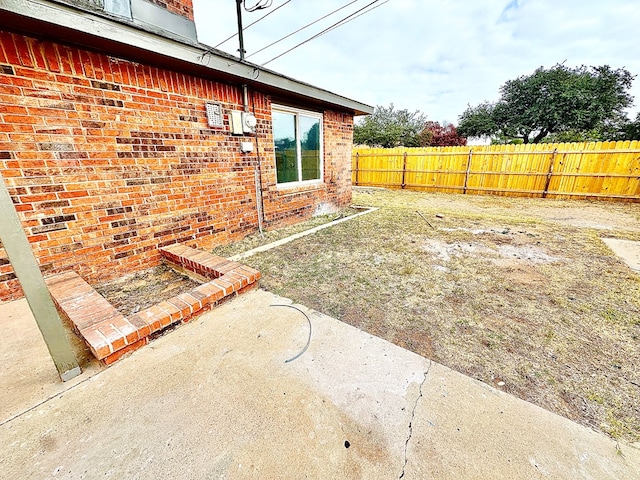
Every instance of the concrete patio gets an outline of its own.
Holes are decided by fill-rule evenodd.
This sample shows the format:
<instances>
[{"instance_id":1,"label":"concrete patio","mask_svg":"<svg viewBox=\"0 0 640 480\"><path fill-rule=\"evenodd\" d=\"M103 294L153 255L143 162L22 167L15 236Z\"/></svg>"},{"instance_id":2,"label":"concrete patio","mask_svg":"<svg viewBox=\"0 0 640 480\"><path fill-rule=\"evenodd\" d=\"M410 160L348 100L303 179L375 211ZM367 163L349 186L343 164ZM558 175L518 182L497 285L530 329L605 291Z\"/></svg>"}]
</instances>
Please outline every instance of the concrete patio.
<instances>
[{"instance_id":1,"label":"concrete patio","mask_svg":"<svg viewBox=\"0 0 640 480\"><path fill-rule=\"evenodd\" d=\"M636 479L640 477L640 446L626 445L493 388L315 311L306 311L312 323L311 345L298 359L285 363L304 349L310 331L306 317L292 308L273 307L291 302L260 289L240 296L163 336L106 369L90 359L78 344L85 373L69 382L61 384L25 300L0 305L2 325L0 371L0 468L3 478L134 478L141 479L284 478L593 479Z\"/></svg>"}]
</instances>

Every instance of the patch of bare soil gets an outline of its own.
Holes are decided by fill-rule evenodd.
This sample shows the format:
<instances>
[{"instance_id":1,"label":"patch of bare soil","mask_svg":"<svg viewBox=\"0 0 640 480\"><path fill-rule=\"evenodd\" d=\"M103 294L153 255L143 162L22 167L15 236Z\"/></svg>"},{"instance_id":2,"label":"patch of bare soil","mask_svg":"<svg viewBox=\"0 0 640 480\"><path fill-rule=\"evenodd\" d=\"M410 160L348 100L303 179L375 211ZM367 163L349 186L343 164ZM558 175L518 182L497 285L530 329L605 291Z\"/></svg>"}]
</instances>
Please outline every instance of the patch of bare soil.
<instances>
[{"instance_id":1,"label":"patch of bare soil","mask_svg":"<svg viewBox=\"0 0 640 480\"><path fill-rule=\"evenodd\" d=\"M261 271L263 287L300 302L559 414L622 439L640 441L640 297L640 278L602 242L601 237L640 241L640 205L434 194L400 191L373 191L355 193L355 203L380 207L380 210L247 259L247 263ZM586 219L558 220L559 210L572 217L585 207Z\"/></svg>"},{"instance_id":2,"label":"patch of bare soil","mask_svg":"<svg viewBox=\"0 0 640 480\"><path fill-rule=\"evenodd\" d=\"M123 315L127 316L197 287L199 283L163 264L154 268L128 275L94 287L96 291L104 297Z\"/></svg>"}]
</instances>

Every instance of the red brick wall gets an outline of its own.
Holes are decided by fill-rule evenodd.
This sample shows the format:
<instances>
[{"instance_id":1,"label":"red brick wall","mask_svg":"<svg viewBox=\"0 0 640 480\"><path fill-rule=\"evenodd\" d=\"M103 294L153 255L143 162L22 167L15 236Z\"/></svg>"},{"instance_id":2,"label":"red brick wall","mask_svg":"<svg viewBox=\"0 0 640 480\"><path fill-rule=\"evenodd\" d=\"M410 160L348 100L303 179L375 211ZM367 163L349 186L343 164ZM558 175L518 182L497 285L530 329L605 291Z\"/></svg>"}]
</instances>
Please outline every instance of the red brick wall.
<instances>
[{"instance_id":1,"label":"red brick wall","mask_svg":"<svg viewBox=\"0 0 640 480\"><path fill-rule=\"evenodd\" d=\"M165 8L169 11L180 15L194 21L192 0L149 0L150 2L159 6Z\"/></svg>"},{"instance_id":2,"label":"red brick wall","mask_svg":"<svg viewBox=\"0 0 640 480\"><path fill-rule=\"evenodd\" d=\"M240 140L256 142L256 137L237 137L229 134L227 118L223 129L208 129L204 105L206 100L222 102L225 112L242 109L240 87L0 31L0 168L43 272L74 270L92 284L157 264L161 260L156 247L181 242L204 249L233 241L257 229L254 169L259 166L256 152L246 155L239 153ZM319 210L347 205L351 200L350 177L352 115L329 111L324 112L324 183L313 187L283 190L277 188L271 125L271 98L258 92L250 92L256 112L265 223L266 228L306 219ZM4 253L0 248L0 301L20 296L19 286Z\"/></svg>"}]
</instances>

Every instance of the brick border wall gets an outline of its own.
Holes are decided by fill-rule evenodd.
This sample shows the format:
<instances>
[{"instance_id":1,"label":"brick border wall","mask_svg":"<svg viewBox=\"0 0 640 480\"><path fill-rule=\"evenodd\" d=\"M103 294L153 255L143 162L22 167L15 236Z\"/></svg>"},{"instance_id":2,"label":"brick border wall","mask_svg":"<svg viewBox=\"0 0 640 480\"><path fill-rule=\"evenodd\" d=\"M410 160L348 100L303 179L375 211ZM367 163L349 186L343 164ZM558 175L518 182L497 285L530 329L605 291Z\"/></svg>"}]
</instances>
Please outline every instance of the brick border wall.
<instances>
[{"instance_id":1,"label":"brick border wall","mask_svg":"<svg viewBox=\"0 0 640 480\"><path fill-rule=\"evenodd\" d=\"M75 272L67 272L48 277L46 281L57 309L71 324L73 328L84 340L96 358L108 365L120 359L123 355L143 346L148 342L151 335L179 322L184 322L214 307L227 298L247 291L257 287L261 272L244 265L204 252L181 245L173 245L159 251L169 265L197 278L203 283L195 288L126 317L119 312Z\"/></svg>"},{"instance_id":2,"label":"brick border wall","mask_svg":"<svg viewBox=\"0 0 640 480\"><path fill-rule=\"evenodd\" d=\"M205 100L221 102L225 111L242 109L240 87L71 47L0 31L0 168L42 270L48 274L72 269L93 284L160 263L159 247L179 243L206 249L234 241L258 229L254 170L259 166L257 152L246 155L239 153L240 140L258 142L265 227L273 227L306 219L315 213L346 206L351 200L350 167L353 115L324 111L324 183L313 187L281 190L277 188L271 122L271 99L260 92L250 92L250 105L254 106L258 123L256 136L239 137L230 135L226 117L224 130L206 127ZM0 301L20 297L20 287L0 245Z\"/></svg>"}]
</instances>

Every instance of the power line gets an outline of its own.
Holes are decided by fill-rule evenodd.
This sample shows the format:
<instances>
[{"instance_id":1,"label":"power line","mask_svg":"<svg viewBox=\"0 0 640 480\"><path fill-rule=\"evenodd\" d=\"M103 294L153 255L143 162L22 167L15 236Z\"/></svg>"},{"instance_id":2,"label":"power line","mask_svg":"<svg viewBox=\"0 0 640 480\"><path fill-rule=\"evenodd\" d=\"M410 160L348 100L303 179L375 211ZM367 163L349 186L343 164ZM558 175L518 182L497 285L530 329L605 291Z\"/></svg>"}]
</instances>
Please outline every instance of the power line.
<instances>
[{"instance_id":1,"label":"power line","mask_svg":"<svg viewBox=\"0 0 640 480\"><path fill-rule=\"evenodd\" d=\"M363 14L368 12L388 2L390 0L385 0L383 3L364 12L359 15L355 16L355 15L381 0L375 0L370 3L330 26L320 32L289 49L277 56L261 64L260 66L263 66L281 57L295 49L309 42L314 39L319 37L338 27L343 25Z\"/></svg>"},{"instance_id":2,"label":"power line","mask_svg":"<svg viewBox=\"0 0 640 480\"><path fill-rule=\"evenodd\" d=\"M375 0L359 9L330 26L313 36L309 38L289 49L277 56L261 64L261 67L279 58L314 39L319 37L338 27L343 25L356 18L374 9L383 4L388 2L390 0L385 0L383 3L363 12L363 11L372 5L380 1L381 0ZM355 14L362 12L358 15Z\"/></svg>"},{"instance_id":3,"label":"power line","mask_svg":"<svg viewBox=\"0 0 640 480\"><path fill-rule=\"evenodd\" d=\"M255 52L244 58L248 58L257 54L284 40L309 27L347 7L352 4L360 0L354 0L350 2L335 10L312 22L285 36L277 40Z\"/></svg>"},{"instance_id":4,"label":"power line","mask_svg":"<svg viewBox=\"0 0 640 480\"><path fill-rule=\"evenodd\" d=\"M274 0L258 0L255 5L251 7L247 7L246 2L246 0L237 0L238 2L242 1L245 10L250 13L259 10L268 8L272 5L273 1Z\"/></svg>"},{"instance_id":5,"label":"power line","mask_svg":"<svg viewBox=\"0 0 640 480\"><path fill-rule=\"evenodd\" d=\"M243 28L243 31L247 30L250 27L254 25L264 19L293 0L287 0L282 4L277 7L250 24ZM234 34L225 39L213 47L210 48L215 49L238 35L238 33L234 33Z\"/></svg>"},{"instance_id":6,"label":"power line","mask_svg":"<svg viewBox=\"0 0 640 480\"><path fill-rule=\"evenodd\" d=\"M389 2L391 0L386 0L381 3L375 6L370 9L359 14L351 18L345 19L345 21L336 26L332 27L330 27L323 33L327 33L330 31L340 27L353 20L354 20L363 15L370 12L375 9Z\"/></svg>"}]
</instances>

